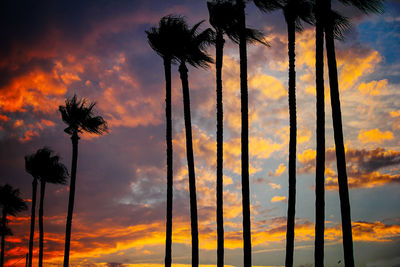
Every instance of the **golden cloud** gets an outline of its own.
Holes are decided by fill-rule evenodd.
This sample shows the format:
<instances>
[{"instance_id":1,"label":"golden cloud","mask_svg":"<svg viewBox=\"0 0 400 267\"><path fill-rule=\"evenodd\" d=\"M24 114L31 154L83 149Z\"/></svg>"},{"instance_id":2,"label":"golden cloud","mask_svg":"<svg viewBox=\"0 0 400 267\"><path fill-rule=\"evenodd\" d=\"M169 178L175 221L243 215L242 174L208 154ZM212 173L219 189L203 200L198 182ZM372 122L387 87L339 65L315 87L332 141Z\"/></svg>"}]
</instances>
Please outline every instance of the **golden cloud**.
<instances>
[{"instance_id":1,"label":"golden cloud","mask_svg":"<svg viewBox=\"0 0 400 267\"><path fill-rule=\"evenodd\" d=\"M363 143L374 143L379 144L387 140L391 140L394 138L393 133L389 131L385 131L383 132L378 129L373 129L369 130L362 130L359 132L358 139L359 140Z\"/></svg>"}]
</instances>

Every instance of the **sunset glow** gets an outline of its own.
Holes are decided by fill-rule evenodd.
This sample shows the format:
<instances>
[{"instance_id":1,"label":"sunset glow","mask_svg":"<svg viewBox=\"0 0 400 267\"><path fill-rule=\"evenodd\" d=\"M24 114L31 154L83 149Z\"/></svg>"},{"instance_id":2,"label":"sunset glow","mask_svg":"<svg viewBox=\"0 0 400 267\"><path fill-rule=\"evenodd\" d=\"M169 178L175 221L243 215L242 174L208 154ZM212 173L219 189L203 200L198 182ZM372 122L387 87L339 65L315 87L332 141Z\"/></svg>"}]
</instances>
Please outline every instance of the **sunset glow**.
<instances>
[{"instance_id":1,"label":"sunset glow","mask_svg":"<svg viewBox=\"0 0 400 267\"><path fill-rule=\"evenodd\" d=\"M32 197L32 176L25 171L24 157L45 146L52 148L71 172L71 136L65 133L58 107L74 95L96 102L94 113L102 116L108 122L109 132L103 135L80 133L74 216L72 224L70 266L145 267L164 267L165 247L166 198L165 87L163 61L149 46L145 32L167 14L180 14L192 25L204 19L201 29L210 27L206 1L123 1L40 1L26 6L7 0L7 6L2 10L1 27L6 30L0 45L0 185L8 183L19 190L29 209L8 218L12 236L6 236L5 266L25 266L25 256L28 251L30 216ZM355 266L398 266L400 262L400 99L400 5L397 0L385 1L385 13L380 15L366 15L352 8L333 1L337 9L352 20L352 28L346 32L344 41L336 41L336 50L354 244ZM288 160L289 138L287 29L281 9L264 15L250 1L246 6L247 25L264 31L270 47L248 43L249 131L251 229L253 266L284 266L288 199ZM315 27L305 24L303 31L296 34L297 160L296 216L294 266L314 266L316 126L315 52ZM216 266L217 251L216 196L216 117L215 64L206 69L188 67L196 180L199 232L200 266ZM222 73L224 114L224 210L225 266L243 266L241 166L241 120L239 47L226 37L225 41ZM188 173L181 83L177 65L172 65L173 199L172 266L181 267L191 266L191 239ZM325 65L326 158L325 179L325 266L343 266L342 231L328 71ZM69 180L66 185L47 184L44 206L44 266L62 266L69 191ZM39 228L36 220L33 257L33 265L37 265L39 249ZM214 59L216 47L210 46L207 51Z\"/></svg>"}]
</instances>

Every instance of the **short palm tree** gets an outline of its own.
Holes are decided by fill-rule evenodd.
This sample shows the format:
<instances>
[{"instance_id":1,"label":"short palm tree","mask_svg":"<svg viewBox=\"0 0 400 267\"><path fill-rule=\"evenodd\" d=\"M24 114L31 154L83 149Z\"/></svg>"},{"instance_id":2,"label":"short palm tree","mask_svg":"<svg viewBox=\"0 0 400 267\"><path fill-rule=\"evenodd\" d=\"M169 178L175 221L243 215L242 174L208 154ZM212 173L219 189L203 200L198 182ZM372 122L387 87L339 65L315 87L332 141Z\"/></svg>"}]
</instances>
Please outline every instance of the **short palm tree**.
<instances>
[{"instance_id":1,"label":"short palm tree","mask_svg":"<svg viewBox=\"0 0 400 267\"><path fill-rule=\"evenodd\" d=\"M216 84L217 106L217 178L216 187L217 209L217 237L218 241L217 252L217 266L224 266L224 239L223 216L223 110L222 71L223 59L224 35L226 35L234 42L238 44L239 42L239 28L238 19L239 11L238 6L229 0L214 0L207 3L210 18L209 20L215 31L216 63ZM263 40L263 34L259 31L250 28L246 28L247 40L249 42L257 41L266 44Z\"/></svg>"},{"instance_id":2,"label":"short palm tree","mask_svg":"<svg viewBox=\"0 0 400 267\"><path fill-rule=\"evenodd\" d=\"M40 191L39 214L39 267L43 266L44 242L44 232L43 217L44 213L43 210L45 193L46 183L61 184L65 184L68 176L67 168L60 161L59 163L60 158L58 155L54 155L54 153L50 148L44 147L33 154L25 157L25 162L26 170L35 177L40 180ZM31 209L34 209L33 205Z\"/></svg>"},{"instance_id":3,"label":"short palm tree","mask_svg":"<svg viewBox=\"0 0 400 267\"><path fill-rule=\"evenodd\" d=\"M355 264L354 260L352 234L350 206L348 184L344 144L342 121L340 102L338 77L334 41L338 28L334 26L337 19L337 13L331 11L331 0L329 0L324 2L323 13L328 19L324 25L327 56L328 65L331 102L333 126L337 164L338 176L339 193L341 210L343 239L344 254L344 258L346 266L354 266ZM372 12L375 13L379 13L383 12L383 0L341 0L341 2L347 5L351 5L366 13Z\"/></svg>"},{"instance_id":4,"label":"short palm tree","mask_svg":"<svg viewBox=\"0 0 400 267\"><path fill-rule=\"evenodd\" d=\"M186 137L186 147L188 167L189 181L190 204L191 222L192 250L192 266L197 267L199 264L198 229L197 203L195 173L192 137L191 115L190 106L190 101L188 75L187 63L195 67L201 67L206 68L212 61L211 57L205 52L205 48L213 42L213 33L211 29L207 29L203 31L199 31L199 27L202 22L199 22L190 29L187 25L179 38L179 44L176 55L179 65L180 78L182 83L185 127Z\"/></svg>"},{"instance_id":5,"label":"short palm tree","mask_svg":"<svg viewBox=\"0 0 400 267\"><path fill-rule=\"evenodd\" d=\"M0 267L3 267L4 263L5 237L6 235L10 235L12 234L11 230L7 226L8 221L6 216L16 216L16 214L22 211L27 209L27 207L24 200L20 197L20 193L19 189L15 189L8 184L4 184L6 185L0 186L0 207L2 210L2 215L0 223L1 242L0 263Z\"/></svg>"},{"instance_id":6,"label":"short palm tree","mask_svg":"<svg viewBox=\"0 0 400 267\"><path fill-rule=\"evenodd\" d=\"M295 61L295 33L303 31L302 21L309 23L313 23L312 3L306 0L254 0L255 4L262 10L265 12L271 11L277 7L283 10L284 16L287 24L288 32L288 45L289 67L288 97L289 107L290 134L289 145L289 159L288 164L289 168L289 189L287 221L286 246L286 255L285 266L293 266L294 243L295 217L296 187L296 155L297 133L296 104L296 84Z\"/></svg>"},{"instance_id":7,"label":"short palm tree","mask_svg":"<svg viewBox=\"0 0 400 267\"><path fill-rule=\"evenodd\" d=\"M182 17L171 15L162 17L157 27L153 27L148 31L146 31L149 44L163 59L166 85L166 96L165 100L166 104L166 133L167 155L167 200L166 223L166 235L165 258L165 266L170 267L172 260L172 226L173 192L173 156L172 133L172 116L171 93L171 64L176 62L175 51L178 46L177 42L183 30L185 29L186 25Z\"/></svg>"},{"instance_id":8,"label":"short palm tree","mask_svg":"<svg viewBox=\"0 0 400 267\"><path fill-rule=\"evenodd\" d=\"M88 104L85 99L79 99L78 101L76 94L72 98L66 99L65 106L60 106L59 109L63 121L69 126L63 130L71 136L72 146L72 155L71 178L69 192L68 212L67 216L66 229L64 259L63 267L69 267L69 259L70 245L72 221L75 193L76 176L77 166L78 148L79 134L85 132L101 135L108 131L107 122L100 116L94 116L93 109L95 106L95 102Z\"/></svg>"}]
</instances>

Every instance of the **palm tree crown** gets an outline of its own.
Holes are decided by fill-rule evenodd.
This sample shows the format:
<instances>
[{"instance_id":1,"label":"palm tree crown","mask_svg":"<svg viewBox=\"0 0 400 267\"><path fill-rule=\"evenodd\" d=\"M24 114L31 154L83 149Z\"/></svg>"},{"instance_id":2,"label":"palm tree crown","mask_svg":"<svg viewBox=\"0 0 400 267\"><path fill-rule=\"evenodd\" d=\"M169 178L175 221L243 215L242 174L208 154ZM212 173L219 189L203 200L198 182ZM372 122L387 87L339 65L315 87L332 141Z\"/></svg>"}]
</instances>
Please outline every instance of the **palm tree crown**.
<instances>
[{"instance_id":1,"label":"palm tree crown","mask_svg":"<svg viewBox=\"0 0 400 267\"><path fill-rule=\"evenodd\" d=\"M175 57L178 45L183 32L187 30L187 26L182 16L176 15L168 15L161 18L158 27L152 27L149 31L145 31L147 35L149 45L158 55L167 60L172 61L172 63L176 63L176 57Z\"/></svg>"},{"instance_id":2,"label":"palm tree crown","mask_svg":"<svg viewBox=\"0 0 400 267\"><path fill-rule=\"evenodd\" d=\"M3 185L5 186L0 186L0 207L2 210L3 214L14 216L18 213L28 208L27 207L25 203L22 198L21 200L19 189L15 189L11 186L8 184Z\"/></svg>"},{"instance_id":3,"label":"palm tree crown","mask_svg":"<svg viewBox=\"0 0 400 267\"><path fill-rule=\"evenodd\" d=\"M226 34L231 40L237 44L239 44L239 40L240 26L238 18L240 10L236 4L229 0L216 0L207 2L207 4L210 16L209 22L217 32L217 33ZM256 29L246 27L246 34L247 42L251 43L258 42L268 46L270 45L264 40L264 33Z\"/></svg>"},{"instance_id":4,"label":"palm tree crown","mask_svg":"<svg viewBox=\"0 0 400 267\"><path fill-rule=\"evenodd\" d=\"M82 99L78 100L76 95L72 96L74 97L65 100L65 106L60 106L59 110L62 116L62 120L69 126L63 130L68 134L71 135L75 133L79 133L86 132L100 135L108 131L108 127L106 121L100 116L94 116L93 109L96 103L94 102L87 104L86 99Z\"/></svg>"},{"instance_id":5,"label":"palm tree crown","mask_svg":"<svg viewBox=\"0 0 400 267\"><path fill-rule=\"evenodd\" d=\"M214 35L213 31L209 28L203 31L200 31L199 28L204 21L200 21L191 28L190 29L186 23L180 36L179 37L179 46L177 50L176 48L175 55L180 63L186 62L195 67L198 68L198 67L207 68L209 63L212 63L213 61L211 57L205 50L208 46L214 42Z\"/></svg>"},{"instance_id":6,"label":"palm tree crown","mask_svg":"<svg viewBox=\"0 0 400 267\"><path fill-rule=\"evenodd\" d=\"M26 171L43 182L49 183L60 184L66 184L68 176L68 172L66 166L60 162L59 163L60 158L58 155L54 155L54 152L50 149L46 147L40 149L35 153L31 155L25 156L25 167Z\"/></svg>"}]
</instances>

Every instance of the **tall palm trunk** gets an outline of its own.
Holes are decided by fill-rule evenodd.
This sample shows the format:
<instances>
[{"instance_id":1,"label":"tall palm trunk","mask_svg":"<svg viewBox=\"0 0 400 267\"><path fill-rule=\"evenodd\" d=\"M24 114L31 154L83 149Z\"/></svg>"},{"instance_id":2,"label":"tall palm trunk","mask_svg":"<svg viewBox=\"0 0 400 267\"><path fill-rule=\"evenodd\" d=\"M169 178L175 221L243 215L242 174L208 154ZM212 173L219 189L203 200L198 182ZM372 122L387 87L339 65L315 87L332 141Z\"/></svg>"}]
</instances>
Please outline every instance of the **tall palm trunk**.
<instances>
[{"instance_id":1,"label":"tall palm trunk","mask_svg":"<svg viewBox=\"0 0 400 267\"><path fill-rule=\"evenodd\" d=\"M294 243L295 219L296 188L296 153L297 135L296 108L296 84L295 61L295 20L289 19L287 23L288 29L288 45L289 67L289 79L288 86L289 84L288 94L290 125L289 157L289 190L288 205L287 222L286 245L286 255L285 266L289 267L293 266Z\"/></svg>"},{"instance_id":2,"label":"tall palm trunk","mask_svg":"<svg viewBox=\"0 0 400 267\"><path fill-rule=\"evenodd\" d=\"M78 148L78 143L79 137L77 132L75 131L71 137L72 145L73 147L72 156L71 177L69 193L68 213L67 216L66 229L65 242L64 261L63 266L68 267L69 265L69 258L70 246L71 234L72 220L74 204L75 193L76 173L77 168Z\"/></svg>"},{"instance_id":3,"label":"tall palm trunk","mask_svg":"<svg viewBox=\"0 0 400 267\"><path fill-rule=\"evenodd\" d=\"M33 244L34 237L35 221L36 202L37 190L37 185L38 183L37 178L34 178L32 184L32 193L31 212L30 232L29 244L28 261L28 267L31 267L32 265Z\"/></svg>"},{"instance_id":4,"label":"tall palm trunk","mask_svg":"<svg viewBox=\"0 0 400 267\"><path fill-rule=\"evenodd\" d=\"M324 62L323 56L324 44L324 31L322 13L322 0L317 0L316 3L316 80L316 156L316 183L315 190L316 198L315 203L316 207L315 224L315 245L314 256L315 266L324 266L324 252L325 208L325 179L324 175L325 169L325 113L324 104L325 106L324 97Z\"/></svg>"},{"instance_id":5,"label":"tall palm trunk","mask_svg":"<svg viewBox=\"0 0 400 267\"><path fill-rule=\"evenodd\" d=\"M326 45L328 64L331 99L332 115L336 155L337 161L338 179L340 203L342 220L343 241L345 265L348 266L354 266L353 243L352 238L351 217L349 196L345 154L343 135L341 112L338 82L337 66L336 61L334 41L332 19L326 24L325 33ZM327 14L331 14L331 3L330 0L327 3Z\"/></svg>"},{"instance_id":6,"label":"tall palm trunk","mask_svg":"<svg viewBox=\"0 0 400 267\"><path fill-rule=\"evenodd\" d=\"M4 263L4 257L5 243L6 225L6 214L7 216L5 209L3 208L2 212L1 225L0 223L1 237L1 244L0 261L0 267L3 267Z\"/></svg>"},{"instance_id":7,"label":"tall palm trunk","mask_svg":"<svg viewBox=\"0 0 400 267\"><path fill-rule=\"evenodd\" d=\"M172 135L171 93L171 60L166 58L164 60L164 65L166 85L166 110L166 132L167 154L167 200L166 223L166 236L165 259L165 267L170 267L172 260L172 226L173 194L173 158Z\"/></svg>"},{"instance_id":8,"label":"tall palm trunk","mask_svg":"<svg viewBox=\"0 0 400 267\"><path fill-rule=\"evenodd\" d=\"M250 210L250 201L249 178L249 151L248 140L249 136L248 114L248 96L247 73L247 53L246 40L245 3L241 0L237 2L240 11L239 18L240 35L239 38L240 68L240 81L241 87L240 91L241 97L241 124L242 128L241 137L241 149L242 153L241 155L242 177L242 201L243 223L243 235L244 267L248 267L251 266L251 233Z\"/></svg>"},{"instance_id":9,"label":"tall palm trunk","mask_svg":"<svg viewBox=\"0 0 400 267\"><path fill-rule=\"evenodd\" d=\"M217 31L216 42L216 86L217 108L217 171L216 190L217 208L216 212L217 224L217 267L224 267L224 237L223 214L223 105L222 82L223 49L224 45L223 31Z\"/></svg>"},{"instance_id":10,"label":"tall palm trunk","mask_svg":"<svg viewBox=\"0 0 400 267\"><path fill-rule=\"evenodd\" d=\"M45 191L45 187L46 183L45 181L41 181L40 186L41 184L40 193L39 213L39 261L38 266L41 267L43 266L43 253L44 237L43 214L43 210Z\"/></svg>"},{"instance_id":11,"label":"tall palm trunk","mask_svg":"<svg viewBox=\"0 0 400 267\"><path fill-rule=\"evenodd\" d=\"M182 61L179 67L180 76L182 83L183 96L184 114L185 125L186 139L186 146L188 166L189 181L190 203L191 225L192 247L192 267L198 267L199 263L199 257L198 224L197 205L196 192L195 175L194 160L192 138L191 116L190 107L189 82L188 84L188 70L186 66L184 61Z\"/></svg>"}]
</instances>

